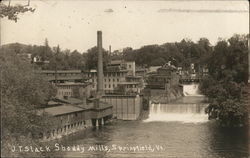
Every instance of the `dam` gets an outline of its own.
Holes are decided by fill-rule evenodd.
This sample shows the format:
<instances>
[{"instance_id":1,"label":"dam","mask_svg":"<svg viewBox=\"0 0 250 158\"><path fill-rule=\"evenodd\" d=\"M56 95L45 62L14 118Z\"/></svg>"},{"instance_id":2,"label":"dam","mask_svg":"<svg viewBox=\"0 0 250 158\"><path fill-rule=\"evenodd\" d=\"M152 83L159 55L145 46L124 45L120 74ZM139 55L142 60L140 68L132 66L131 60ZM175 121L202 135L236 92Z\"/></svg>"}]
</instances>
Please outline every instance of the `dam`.
<instances>
[{"instance_id":1,"label":"dam","mask_svg":"<svg viewBox=\"0 0 250 158\"><path fill-rule=\"evenodd\" d=\"M118 120L110 123L98 130L92 131L85 131L69 138L65 141L60 142L61 145L66 146L81 145L87 149L93 146L103 146L107 149L111 149L107 152L98 150L94 151L86 151L82 153L73 151L67 152L62 156L69 157L135 157L133 156L149 158L155 157L159 158L172 157L190 157L219 158L245 158L249 156L249 147L248 130L242 128L238 129L232 128L222 128L214 121L208 121L207 116L203 111L208 104L204 101L205 97L198 94L194 91L196 88L190 86L188 89L190 94L167 104L158 104L154 103L150 105L147 118L135 121L122 121ZM153 149L148 151L136 150L128 150L120 151L118 147L123 148L136 148L140 149L145 148Z\"/></svg>"},{"instance_id":2,"label":"dam","mask_svg":"<svg viewBox=\"0 0 250 158\"><path fill-rule=\"evenodd\" d=\"M205 102L205 96L199 94L199 85L197 84L192 84L188 85L183 85L183 92L185 95L185 97L178 98L178 99L173 102L172 102L165 104L160 103L156 104L157 103L152 103L150 106L149 114L149 118L144 121L146 122L161 121L166 122L173 121L177 121L185 123L190 123L188 122L195 123L204 122L208 121L208 117L205 113L205 109L208 105L209 104Z\"/></svg>"}]
</instances>

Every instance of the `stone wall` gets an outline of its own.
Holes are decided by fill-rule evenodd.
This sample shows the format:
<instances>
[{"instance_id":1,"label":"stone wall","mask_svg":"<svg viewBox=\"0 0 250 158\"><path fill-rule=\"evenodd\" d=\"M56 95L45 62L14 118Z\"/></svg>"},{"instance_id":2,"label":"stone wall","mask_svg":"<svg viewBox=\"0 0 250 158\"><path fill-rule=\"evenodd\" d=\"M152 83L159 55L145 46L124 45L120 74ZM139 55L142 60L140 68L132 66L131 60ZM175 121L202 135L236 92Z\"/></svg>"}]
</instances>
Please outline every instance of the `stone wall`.
<instances>
[{"instance_id":1,"label":"stone wall","mask_svg":"<svg viewBox=\"0 0 250 158\"><path fill-rule=\"evenodd\" d=\"M181 86L174 86L172 87L167 90L161 89L150 89L145 91L149 91L145 93L148 95L149 95L149 97L151 101L151 102L160 103L168 103L179 98L183 96L183 87Z\"/></svg>"}]
</instances>

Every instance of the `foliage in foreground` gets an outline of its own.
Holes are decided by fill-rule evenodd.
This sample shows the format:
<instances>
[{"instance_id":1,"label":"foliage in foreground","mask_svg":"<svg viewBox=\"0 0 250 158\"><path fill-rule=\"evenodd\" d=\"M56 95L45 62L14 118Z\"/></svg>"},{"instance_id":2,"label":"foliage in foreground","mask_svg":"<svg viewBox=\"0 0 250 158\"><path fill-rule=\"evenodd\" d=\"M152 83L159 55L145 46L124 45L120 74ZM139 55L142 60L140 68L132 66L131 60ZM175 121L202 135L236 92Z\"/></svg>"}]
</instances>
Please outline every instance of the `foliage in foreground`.
<instances>
[{"instance_id":1,"label":"foliage in foreground","mask_svg":"<svg viewBox=\"0 0 250 158\"><path fill-rule=\"evenodd\" d=\"M17 22L18 18L18 14L28 12L33 12L36 10L30 7L20 5L12 6L8 6L4 4L2 3L4 2L0 2L0 18L2 18L6 17L10 20L14 20L13 21Z\"/></svg>"},{"instance_id":2,"label":"foliage in foreground","mask_svg":"<svg viewBox=\"0 0 250 158\"><path fill-rule=\"evenodd\" d=\"M209 116L209 119L217 119L225 126L238 126L244 124L247 114L247 109L246 104L243 97L243 90L246 85L248 77L247 60L248 58L247 36L243 36L235 35L227 41L219 41L215 47L211 57L208 61L209 75L204 78L201 84L200 88L203 93L209 98L210 104L206 110Z\"/></svg>"},{"instance_id":3,"label":"foliage in foreground","mask_svg":"<svg viewBox=\"0 0 250 158\"><path fill-rule=\"evenodd\" d=\"M11 152L11 147L20 145L39 146L39 142L34 139L34 136L39 133L44 131L49 128L51 124L48 120L50 116L40 116L36 114L36 110L40 105L45 103L51 96L55 95L55 89L48 82L44 80L33 71L32 65L23 59L16 55L12 55L1 52L0 55L0 69L1 77L0 75L1 83L0 87L1 89L1 105L2 133L1 137L2 143L2 156L13 157L13 156L24 157L28 157L42 156L44 153L21 153Z\"/></svg>"}]
</instances>

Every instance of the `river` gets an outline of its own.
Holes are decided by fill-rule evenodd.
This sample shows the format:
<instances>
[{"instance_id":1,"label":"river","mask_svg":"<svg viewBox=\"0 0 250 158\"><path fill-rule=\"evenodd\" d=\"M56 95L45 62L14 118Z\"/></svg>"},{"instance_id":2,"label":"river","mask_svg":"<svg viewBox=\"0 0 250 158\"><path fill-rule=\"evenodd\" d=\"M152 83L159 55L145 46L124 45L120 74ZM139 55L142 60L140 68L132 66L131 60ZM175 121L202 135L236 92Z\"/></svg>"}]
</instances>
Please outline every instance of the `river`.
<instances>
[{"instance_id":1,"label":"river","mask_svg":"<svg viewBox=\"0 0 250 158\"><path fill-rule=\"evenodd\" d=\"M66 151L62 153L66 157L94 157L98 158L115 157L139 157L154 158L158 157L167 158L234 158L247 158L249 155L249 141L248 130L245 128L222 128L214 121L208 121L203 109L208 105L203 102L204 96L186 96L170 104L151 104L150 109L148 113L148 117L142 120L136 121L115 121L99 129L90 129L66 138L60 143L60 146L69 147L78 145L84 147L84 152L74 151Z\"/></svg>"}]
</instances>

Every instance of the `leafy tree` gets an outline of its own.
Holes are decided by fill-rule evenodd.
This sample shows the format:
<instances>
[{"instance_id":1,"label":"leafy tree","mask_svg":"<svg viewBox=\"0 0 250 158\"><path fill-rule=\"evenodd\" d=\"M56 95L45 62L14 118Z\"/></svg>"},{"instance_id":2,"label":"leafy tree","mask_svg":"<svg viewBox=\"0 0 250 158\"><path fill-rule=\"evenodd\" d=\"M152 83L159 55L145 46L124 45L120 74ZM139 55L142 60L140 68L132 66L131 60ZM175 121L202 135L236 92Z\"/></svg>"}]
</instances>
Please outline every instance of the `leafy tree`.
<instances>
[{"instance_id":1,"label":"leafy tree","mask_svg":"<svg viewBox=\"0 0 250 158\"><path fill-rule=\"evenodd\" d=\"M8 6L4 4L2 3L4 2L0 2L0 18L2 18L6 17L10 20L14 20L16 23L18 19L18 14L28 12L33 12L36 10L30 7L18 5L14 6Z\"/></svg>"},{"instance_id":2,"label":"leafy tree","mask_svg":"<svg viewBox=\"0 0 250 158\"><path fill-rule=\"evenodd\" d=\"M157 58L153 60L152 61L150 65L155 66L161 66L165 64L166 62L166 60L164 58L160 57L158 58Z\"/></svg>"},{"instance_id":3,"label":"leafy tree","mask_svg":"<svg viewBox=\"0 0 250 158\"><path fill-rule=\"evenodd\" d=\"M39 145L39 142L32 138L40 132L44 131L52 125L48 120L49 116L46 115L44 116L37 115L37 109L42 105L46 103L51 97L55 95L56 91L54 87L49 83L37 74L34 73L32 65L28 61L24 60L17 55L13 54L9 54L1 50L0 56L1 84L0 86L1 90L1 94L2 126L3 126L2 131L1 139L3 143L2 156L8 156L6 157L16 156L21 157L19 156L27 157L27 155L20 154L14 155L17 153L10 152L10 145L25 145L27 142L31 145L35 146ZM30 156L36 156L32 152Z\"/></svg>"},{"instance_id":4,"label":"leafy tree","mask_svg":"<svg viewBox=\"0 0 250 158\"><path fill-rule=\"evenodd\" d=\"M70 55L69 62L69 66L70 64L71 68L78 69L82 69L84 68L85 62L82 55L76 50L74 50Z\"/></svg>"},{"instance_id":5,"label":"leafy tree","mask_svg":"<svg viewBox=\"0 0 250 158\"><path fill-rule=\"evenodd\" d=\"M202 81L200 86L201 90L210 100L210 104L207 109L208 114L210 119L217 119L221 121L223 125L230 126L237 126L245 123L245 119L247 112L245 103L243 102L244 98L242 97L244 87L247 82L248 76L248 57L247 36L234 35L234 36L227 40L222 40L218 42L214 48L214 50L211 54L210 58L208 58L207 62L209 70L209 76L206 76Z\"/></svg>"},{"instance_id":6,"label":"leafy tree","mask_svg":"<svg viewBox=\"0 0 250 158\"><path fill-rule=\"evenodd\" d=\"M122 54L123 59L127 60L128 61L134 61L135 59L135 54L134 50L130 47L126 47L128 48L124 48Z\"/></svg>"},{"instance_id":7,"label":"leafy tree","mask_svg":"<svg viewBox=\"0 0 250 158\"><path fill-rule=\"evenodd\" d=\"M92 48L87 51L86 62L86 67L88 70L93 69L97 69L98 57L98 50L96 46ZM107 51L103 49L103 62L104 70L107 65L109 60L108 56L108 52Z\"/></svg>"}]
</instances>

